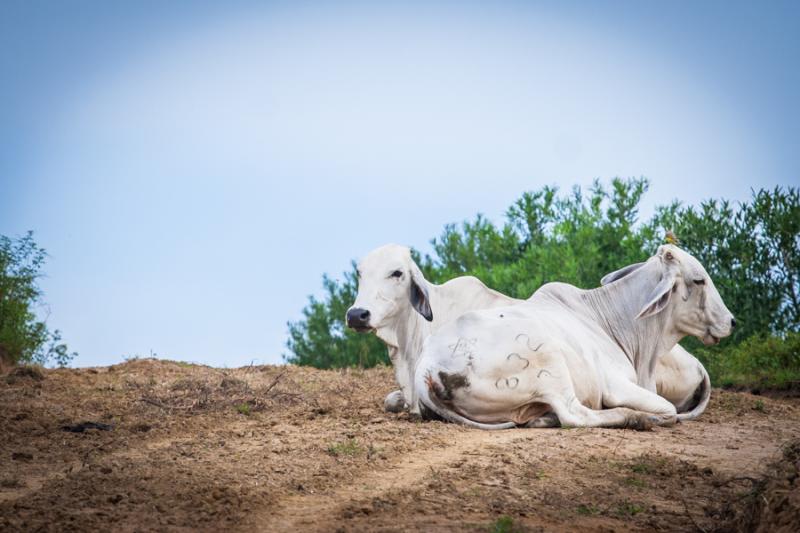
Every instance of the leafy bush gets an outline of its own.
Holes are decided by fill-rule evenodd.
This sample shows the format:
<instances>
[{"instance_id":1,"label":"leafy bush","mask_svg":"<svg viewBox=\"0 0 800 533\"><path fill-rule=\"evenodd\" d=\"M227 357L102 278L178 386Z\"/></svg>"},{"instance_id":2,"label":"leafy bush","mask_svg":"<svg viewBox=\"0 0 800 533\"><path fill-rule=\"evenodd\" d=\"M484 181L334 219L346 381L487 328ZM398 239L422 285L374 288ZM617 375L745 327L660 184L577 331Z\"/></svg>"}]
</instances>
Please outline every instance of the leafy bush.
<instances>
[{"instance_id":1,"label":"leafy bush","mask_svg":"<svg viewBox=\"0 0 800 533\"><path fill-rule=\"evenodd\" d=\"M46 257L46 252L35 243L32 232L28 232L25 236L15 239L0 235L0 360L6 364L29 363L44 364L49 361L55 361L59 366L64 366L77 354L68 352L67 344L61 343L61 333L57 330L49 331L44 321L38 320L34 312L35 307L41 304L42 293L36 282L42 275L41 270Z\"/></svg>"},{"instance_id":2,"label":"leafy bush","mask_svg":"<svg viewBox=\"0 0 800 533\"><path fill-rule=\"evenodd\" d=\"M720 350L698 349L694 353L704 364L716 386L767 389L800 389L800 333L790 332L783 337L762 335L755 335L735 346Z\"/></svg>"},{"instance_id":3,"label":"leafy bush","mask_svg":"<svg viewBox=\"0 0 800 533\"><path fill-rule=\"evenodd\" d=\"M797 188L754 191L751 201L734 205L725 200L709 200L696 207L675 203L657 208L650 220L638 222L638 205L649 187L646 178L634 179L614 179L608 187L597 181L586 192L577 186L565 195L552 186L524 194L506 211L506 221L498 226L479 214L471 221L447 225L440 236L432 240L434 255L414 256L428 279L438 284L459 275L475 275L490 287L517 298L527 298L544 283L557 280L592 289L606 273L648 258L663 241L665 230L673 230L680 238L681 246L703 262L729 308L737 317L737 330L719 347L702 350L709 362L754 335L779 335L800 329L800 200ZM300 322L289 323L288 362L324 368L355 365L368 366L386 362L386 348L372 335L358 335L345 329L344 313L357 294L355 267L339 281L323 277L326 294L323 300L311 299ZM683 341L688 350L697 351L702 345L692 338ZM711 367L712 378L723 375L720 367Z\"/></svg>"}]
</instances>

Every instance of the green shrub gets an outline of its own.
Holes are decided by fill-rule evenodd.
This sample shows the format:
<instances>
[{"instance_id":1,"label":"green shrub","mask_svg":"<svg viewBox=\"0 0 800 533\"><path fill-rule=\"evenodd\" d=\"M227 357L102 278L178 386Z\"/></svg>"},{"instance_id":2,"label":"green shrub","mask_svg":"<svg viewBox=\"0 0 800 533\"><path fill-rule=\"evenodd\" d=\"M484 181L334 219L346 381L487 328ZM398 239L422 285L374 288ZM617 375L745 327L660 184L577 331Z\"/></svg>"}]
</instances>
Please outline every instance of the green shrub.
<instances>
[{"instance_id":1,"label":"green shrub","mask_svg":"<svg viewBox=\"0 0 800 533\"><path fill-rule=\"evenodd\" d=\"M489 528L490 533L511 533L515 531L513 518L506 515L504 515L499 517L493 522Z\"/></svg>"},{"instance_id":2,"label":"green shrub","mask_svg":"<svg viewBox=\"0 0 800 533\"><path fill-rule=\"evenodd\" d=\"M77 354L68 352L67 344L61 343L61 333L57 330L49 331L44 321L38 320L34 311L35 307L41 303L42 293L36 282L42 275L41 270L46 257L46 252L35 243L32 232L28 232L25 236L15 239L0 235L0 360L6 364L29 363L43 364L54 360L59 366L64 366Z\"/></svg>"},{"instance_id":3,"label":"green shrub","mask_svg":"<svg viewBox=\"0 0 800 533\"><path fill-rule=\"evenodd\" d=\"M714 349L696 349L695 354L706 366L714 386L731 387L739 387L751 389L777 389L800 388L800 332L789 332L784 337L757 334L736 345Z\"/></svg>"},{"instance_id":4,"label":"green shrub","mask_svg":"<svg viewBox=\"0 0 800 533\"><path fill-rule=\"evenodd\" d=\"M327 450L329 454L336 457L344 455L349 456L355 456L362 452L362 448L356 439L352 438L342 442L338 442L330 445Z\"/></svg>"}]
</instances>

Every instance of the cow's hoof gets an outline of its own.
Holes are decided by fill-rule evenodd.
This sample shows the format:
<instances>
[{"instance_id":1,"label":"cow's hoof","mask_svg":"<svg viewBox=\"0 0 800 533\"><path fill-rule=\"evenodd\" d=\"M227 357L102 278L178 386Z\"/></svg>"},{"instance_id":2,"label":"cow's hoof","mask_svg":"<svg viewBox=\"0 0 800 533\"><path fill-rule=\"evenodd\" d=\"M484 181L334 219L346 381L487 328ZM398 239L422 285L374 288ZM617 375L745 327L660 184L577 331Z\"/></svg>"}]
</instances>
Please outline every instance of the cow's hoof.
<instances>
[{"instance_id":1,"label":"cow's hoof","mask_svg":"<svg viewBox=\"0 0 800 533\"><path fill-rule=\"evenodd\" d=\"M408 420L412 422L423 422L426 420L425 419L420 412L413 412L409 411L408 414Z\"/></svg>"},{"instance_id":2,"label":"cow's hoof","mask_svg":"<svg viewBox=\"0 0 800 533\"><path fill-rule=\"evenodd\" d=\"M384 401L384 405L385 411L393 413L400 413L406 409L406 403L402 391L398 390L391 393L386 397Z\"/></svg>"},{"instance_id":3,"label":"cow's hoof","mask_svg":"<svg viewBox=\"0 0 800 533\"><path fill-rule=\"evenodd\" d=\"M674 426L678 420L676 415L639 414L641 415L637 415L641 420L634 427L634 429L645 430L649 430L656 426L669 427Z\"/></svg>"},{"instance_id":4,"label":"cow's hoof","mask_svg":"<svg viewBox=\"0 0 800 533\"><path fill-rule=\"evenodd\" d=\"M680 422L677 415L666 415L662 416L655 417L659 420L658 425L666 427L671 427L675 425Z\"/></svg>"},{"instance_id":5,"label":"cow's hoof","mask_svg":"<svg viewBox=\"0 0 800 533\"><path fill-rule=\"evenodd\" d=\"M641 431L647 431L652 429L656 425L658 425L658 417L645 413L636 413L629 416L626 422L626 428Z\"/></svg>"}]
</instances>

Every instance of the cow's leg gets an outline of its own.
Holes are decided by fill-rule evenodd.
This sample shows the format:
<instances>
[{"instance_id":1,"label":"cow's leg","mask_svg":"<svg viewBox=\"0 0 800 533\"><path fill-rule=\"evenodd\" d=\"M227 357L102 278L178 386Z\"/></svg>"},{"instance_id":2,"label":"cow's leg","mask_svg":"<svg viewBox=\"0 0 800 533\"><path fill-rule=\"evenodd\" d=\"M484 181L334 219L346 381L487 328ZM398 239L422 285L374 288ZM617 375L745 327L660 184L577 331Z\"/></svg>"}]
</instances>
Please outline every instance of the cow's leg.
<instances>
[{"instance_id":1,"label":"cow's leg","mask_svg":"<svg viewBox=\"0 0 800 533\"><path fill-rule=\"evenodd\" d=\"M538 359L525 370L526 376L525 382L530 386L524 392L536 398L536 402L549 405L549 412L527 423L526 427L552 427L556 425L576 427L598 427L648 429L653 426L656 420L651 420L648 413L641 413L625 408L603 409L599 410L586 407L577 396L571 373L566 361L568 354L555 349L555 351L543 351L538 355ZM600 388L603 384L599 382L595 385ZM601 399L598 394L597 401Z\"/></svg>"},{"instance_id":2,"label":"cow's leg","mask_svg":"<svg viewBox=\"0 0 800 533\"><path fill-rule=\"evenodd\" d=\"M387 395L384 401L384 407L387 412L397 413L401 412L407 408L407 405L402 390L397 390L392 392Z\"/></svg>"},{"instance_id":3,"label":"cow's leg","mask_svg":"<svg viewBox=\"0 0 800 533\"><path fill-rule=\"evenodd\" d=\"M575 388L565 364L561 362L548 371L554 382L546 387L547 391L541 395L539 401L549 404L552 412L557 418L562 426L581 427L631 428L643 430L650 429L657 421L647 413L639 412L623 407L596 410L583 405L575 393Z\"/></svg>"},{"instance_id":4,"label":"cow's leg","mask_svg":"<svg viewBox=\"0 0 800 533\"><path fill-rule=\"evenodd\" d=\"M647 413L655 417L654 422L658 425L673 425L677 419L677 414L675 406L663 397L621 377L611 377L608 382L607 390L603 395L603 405L610 407L624 407Z\"/></svg>"},{"instance_id":5,"label":"cow's leg","mask_svg":"<svg viewBox=\"0 0 800 533\"><path fill-rule=\"evenodd\" d=\"M636 411L622 407L598 410L589 408L581 404L573 394L567 397L560 396L544 399L549 403L562 426L575 427L591 427L628 428L644 430L649 429L659 421L648 413Z\"/></svg>"},{"instance_id":6,"label":"cow's leg","mask_svg":"<svg viewBox=\"0 0 800 533\"><path fill-rule=\"evenodd\" d=\"M410 365L405 357L395 357L393 361L395 372L395 377L400 388L400 393L408 406L409 410L412 414L420 414L419 406L417 404L417 398L413 386L413 376L414 366Z\"/></svg>"}]
</instances>

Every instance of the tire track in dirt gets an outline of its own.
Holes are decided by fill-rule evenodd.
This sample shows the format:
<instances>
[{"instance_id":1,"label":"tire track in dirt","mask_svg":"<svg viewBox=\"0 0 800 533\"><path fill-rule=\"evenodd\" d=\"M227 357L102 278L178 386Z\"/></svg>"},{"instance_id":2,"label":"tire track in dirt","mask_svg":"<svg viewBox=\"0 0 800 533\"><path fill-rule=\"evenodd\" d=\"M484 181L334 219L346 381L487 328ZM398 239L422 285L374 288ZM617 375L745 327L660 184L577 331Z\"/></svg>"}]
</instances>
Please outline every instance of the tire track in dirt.
<instances>
[{"instance_id":1,"label":"tire track in dirt","mask_svg":"<svg viewBox=\"0 0 800 533\"><path fill-rule=\"evenodd\" d=\"M290 496L282 499L276 507L255 516L248 530L269 531L318 531L329 530L330 522L319 518L336 516L338 512L350 504L368 498L374 498L393 490L412 488L434 469L461 460L466 455L477 454L483 447L495 445L507 445L520 440L532 438L530 430L520 429L511 429L497 432L474 430L463 430L456 434L453 444L444 448L415 451L397 458L391 466L369 471L347 484L333 491L322 493Z\"/></svg>"}]
</instances>

